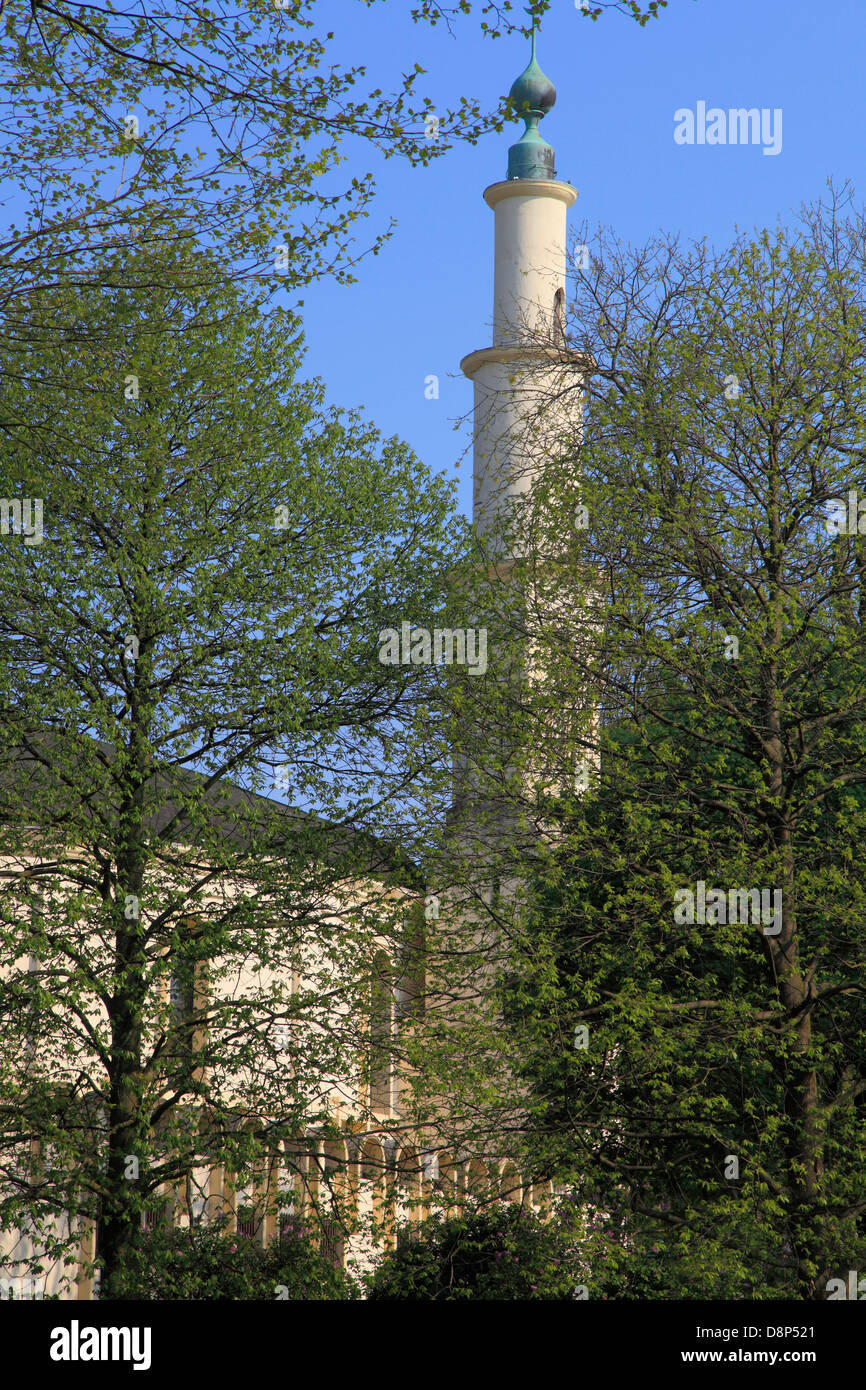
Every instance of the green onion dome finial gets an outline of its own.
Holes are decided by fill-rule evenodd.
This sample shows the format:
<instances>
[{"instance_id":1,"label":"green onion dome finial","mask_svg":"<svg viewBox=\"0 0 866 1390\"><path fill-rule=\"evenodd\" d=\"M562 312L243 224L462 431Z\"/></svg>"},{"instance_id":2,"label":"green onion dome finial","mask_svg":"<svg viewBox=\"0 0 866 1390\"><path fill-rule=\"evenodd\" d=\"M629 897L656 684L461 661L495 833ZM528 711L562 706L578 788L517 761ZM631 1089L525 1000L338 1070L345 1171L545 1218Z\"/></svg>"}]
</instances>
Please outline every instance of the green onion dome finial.
<instances>
[{"instance_id":1,"label":"green onion dome finial","mask_svg":"<svg viewBox=\"0 0 866 1390\"><path fill-rule=\"evenodd\" d=\"M509 150L507 179L551 179L555 177L553 149L542 138L538 129L539 122L556 103L556 89L541 69L536 59L536 21L533 15L531 59L528 65L512 85L509 96L518 115L524 120L525 128L521 137Z\"/></svg>"}]
</instances>

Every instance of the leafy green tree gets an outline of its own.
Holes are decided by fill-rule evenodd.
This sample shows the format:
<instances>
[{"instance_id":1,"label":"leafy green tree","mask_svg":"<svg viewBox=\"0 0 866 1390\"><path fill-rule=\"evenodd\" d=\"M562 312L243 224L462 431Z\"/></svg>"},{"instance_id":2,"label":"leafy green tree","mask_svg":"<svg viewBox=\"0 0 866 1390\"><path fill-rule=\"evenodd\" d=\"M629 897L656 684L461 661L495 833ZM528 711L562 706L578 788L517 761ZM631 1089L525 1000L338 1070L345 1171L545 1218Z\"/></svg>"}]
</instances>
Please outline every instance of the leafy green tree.
<instances>
[{"instance_id":1,"label":"leafy green tree","mask_svg":"<svg viewBox=\"0 0 866 1390\"><path fill-rule=\"evenodd\" d=\"M39 528L20 517L1 538L0 817L3 829L0 1121L3 1226L40 1230L50 1254L74 1256L75 1233L50 1224L65 1213L99 1218L103 1296L115 1296L134 1232L157 1191L172 1190L183 1208L195 1169L223 1162L240 1183L284 1154L284 1142L336 1137L333 1078L346 1081L343 1118L362 1133L371 1120L367 1084L371 974L383 945L403 998L412 1000L409 963L417 949L417 874L394 846L420 843L446 773L436 719L423 705L424 669L379 662L378 633L407 617L430 622L461 543L449 483L430 475L397 439L385 443L361 417L324 407L322 383L296 380L302 340L296 319L280 309L265 315L254 293L230 285L193 289L171 239L138 259L134 284L123 259L102 267L103 290L34 294L0 332L2 462L0 494L41 503Z\"/></svg>"},{"instance_id":2,"label":"leafy green tree","mask_svg":"<svg viewBox=\"0 0 866 1390\"><path fill-rule=\"evenodd\" d=\"M634 1202L665 1235L691 1286L702 1266L693 1248L704 1242L704 1284L725 1292L824 1298L828 1277L862 1258L864 1200L858 1170L866 1086L862 838L866 797L863 531L833 526L834 501L864 490L864 306L859 219L841 220L835 206L809 214L799 235L782 231L739 242L716 258L667 248L625 265L608 256L585 275L577 308L584 325L593 314L598 373L580 457L589 518L582 558L603 596L604 632L592 661L575 663L597 694L604 718L599 783L576 812L554 880L561 904L572 1008L568 1024L589 1027L588 1048L570 1050L568 1071L585 1069L567 1104L572 1132L587 1135L595 1118L605 1129L586 1142L584 1174L597 1184L605 1171L639 1190ZM698 898L714 889L720 893L702 914ZM761 915L745 891L761 886Z\"/></svg>"}]
</instances>

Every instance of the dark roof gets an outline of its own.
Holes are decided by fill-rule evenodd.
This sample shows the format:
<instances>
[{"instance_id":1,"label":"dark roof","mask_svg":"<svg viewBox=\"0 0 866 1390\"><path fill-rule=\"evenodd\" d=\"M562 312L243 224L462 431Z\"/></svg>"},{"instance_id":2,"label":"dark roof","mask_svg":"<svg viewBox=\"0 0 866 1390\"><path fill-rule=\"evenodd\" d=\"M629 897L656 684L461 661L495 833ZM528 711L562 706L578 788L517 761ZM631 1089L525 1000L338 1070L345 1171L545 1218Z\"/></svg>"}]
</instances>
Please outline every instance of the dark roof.
<instances>
[{"instance_id":1,"label":"dark roof","mask_svg":"<svg viewBox=\"0 0 866 1390\"><path fill-rule=\"evenodd\" d=\"M216 829L227 844L240 853L256 844L266 852L317 859L343 874L373 877L422 892L425 884L419 870L395 841L385 841L349 823L338 824L242 787L223 777L211 782L209 775L186 768L164 768L155 773L142 788L149 832L173 843L195 844L201 835L195 824L205 813L210 833ZM61 731L42 731L0 754L0 823L21 825L25 823L72 831L83 837L106 826L116 815L110 780L114 749L109 743ZM65 776L64 766L75 766L77 776ZM93 770L92 785L85 779L88 766ZM89 747L91 758L82 756Z\"/></svg>"}]
</instances>

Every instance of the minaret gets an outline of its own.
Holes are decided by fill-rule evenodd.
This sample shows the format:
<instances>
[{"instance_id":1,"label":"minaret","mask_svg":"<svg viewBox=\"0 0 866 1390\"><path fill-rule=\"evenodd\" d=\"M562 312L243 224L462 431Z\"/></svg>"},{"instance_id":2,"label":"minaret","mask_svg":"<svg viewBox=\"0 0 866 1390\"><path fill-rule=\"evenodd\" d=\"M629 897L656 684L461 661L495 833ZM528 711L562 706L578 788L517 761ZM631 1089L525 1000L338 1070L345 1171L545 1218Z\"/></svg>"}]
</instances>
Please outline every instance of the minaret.
<instances>
[{"instance_id":1,"label":"minaret","mask_svg":"<svg viewBox=\"0 0 866 1390\"><path fill-rule=\"evenodd\" d=\"M460 575L454 594L454 618L476 628L489 623L493 633L485 673L460 682L455 717L454 794L436 890L445 910L427 935L426 980L429 1014L454 1027L454 1049L472 1047L479 1026L498 1019L500 982L515 968L514 943L521 939L535 858L549 842L548 827L535 816L536 790L552 791L566 780L557 751L570 745L560 732L572 715L546 680L546 660L535 638L538 609L558 626L561 613L570 625L582 606L560 576L569 568L558 563L568 548L559 523L532 488L551 461L568 482L580 435L585 376L593 364L584 354L567 349L564 331L566 280L566 215L578 196L573 185L556 179L553 150L541 137L538 124L555 103L555 89L538 65L534 25L530 62L509 93L526 129L509 151L506 178L487 187L483 197L495 216L493 342L463 358L461 368L474 385L473 520L482 555ZM508 1154L509 1138L491 1132L480 1139L470 1123L469 1144L483 1146L485 1159ZM532 686L532 727L525 724L523 691ZM549 717L544 705L549 693L555 706ZM458 1126L454 1149L464 1147Z\"/></svg>"},{"instance_id":2,"label":"minaret","mask_svg":"<svg viewBox=\"0 0 866 1390\"><path fill-rule=\"evenodd\" d=\"M584 354L569 350L565 343L566 217L578 194L571 184L556 179L553 150L541 137L538 124L555 103L555 90L538 65L533 28L531 59L509 94L526 128L509 152L506 178L489 186L483 195L495 218L493 344L470 353L460 365L474 387L474 525L481 554L460 576L452 599L455 621L491 629L486 672L457 682L460 701L455 703L454 792L437 879L444 912L428 935L427 988L435 1012L472 1038L478 1017L492 1017L498 1007L497 985L514 967L514 940L519 940L536 858L550 842L550 830L537 813L538 791L553 792L568 782L572 708L565 708L538 637L537 612L562 630L571 626L583 607L562 576L576 567L559 564L574 538L561 535L563 524L542 501L547 489L532 490L549 463L569 484L580 435L585 377L593 364Z\"/></svg>"},{"instance_id":3,"label":"minaret","mask_svg":"<svg viewBox=\"0 0 866 1390\"><path fill-rule=\"evenodd\" d=\"M582 354L566 351L564 336L567 212L577 199L577 189L555 177L554 152L541 136L538 124L556 102L555 88L542 71L536 59L536 34L533 26L531 61L510 89L510 99L526 125L522 137L509 149L507 178L488 187L482 196L495 215L493 345L468 354L460 366L474 384L474 524L480 536L513 513L514 504L528 493L542 461L579 427L579 389L562 392L563 369L576 389L579 385L574 374L586 364Z\"/></svg>"},{"instance_id":4,"label":"minaret","mask_svg":"<svg viewBox=\"0 0 866 1390\"><path fill-rule=\"evenodd\" d=\"M522 136L509 150L506 179L488 186L483 195L495 218L493 344L465 356L460 367L474 384L473 520L495 588L501 580L502 604L516 606L530 621L508 619L505 625L530 631L540 609L550 619L575 606L556 584L556 558L564 551L562 528L544 507L534 505L533 486L551 461L565 460L564 474L570 479L570 462L580 437L584 378L592 364L584 354L568 349L565 342L566 216L578 195L573 185L556 179L553 150L540 135L539 124L555 103L556 90L538 65L534 25L530 63L511 88L510 99L526 125ZM514 838L513 791L520 803L540 786L553 791L571 778L553 745L568 719L560 708L530 730L512 729L497 743L495 700L478 690L477 733L455 759L455 807L482 818ZM543 662L530 636L516 662L525 677L544 686ZM499 661L491 652L486 680L510 682L518 674L513 653ZM532 555L532 563L516 583L515 562Z\"/></svg>"}]
</instances>

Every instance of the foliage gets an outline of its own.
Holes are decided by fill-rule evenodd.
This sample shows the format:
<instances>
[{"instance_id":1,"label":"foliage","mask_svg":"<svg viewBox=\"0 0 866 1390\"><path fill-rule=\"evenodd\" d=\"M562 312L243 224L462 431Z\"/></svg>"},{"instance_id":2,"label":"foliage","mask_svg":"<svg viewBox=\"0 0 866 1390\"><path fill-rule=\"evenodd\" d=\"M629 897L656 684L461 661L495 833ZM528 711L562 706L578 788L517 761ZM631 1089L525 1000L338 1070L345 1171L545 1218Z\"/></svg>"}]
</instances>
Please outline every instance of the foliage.
<instances>
[{"instance_id":1,"label":"foliage","mask_svg":"<svg viewBox=\"0 0 866 1390\"><path fill-rule=\"evenodd\" d=\"M1 537L0 783L3 831L0 1123L6 1182L0 1211L7 1226L64 1212L101 1218L105 1293L150 1196L208 1161L248 1175L293 1136L335 1137L328 1099L332 1076L360 1089L356 1120L364 1119L372 957L384 944L399 985L417 946L412 904L421 885L406 854L436 809L449 775L436 718L422 706L426 669L383 666L377 659L378 633L406 616L431 623L460 540L449 483L431 476L396 438L385 442L362 416L325 407L322 383L299 381L300 335L296 319L281 310L266 316L253 292L231 285L191 288L185 256L171 240L141 249L134 270L108 259L103 290L46 288L26 301L26 318L0 324L1 495L44 504L44 535ZM337 930L334 895L346 903Z\"/></svg>"},{"instance_id":2,"label":"foliage","mask_svg":"<svg viewBox=\"0 0 866 1390\"><path fill-rule=\"evenodd\" d=\"M423 166L461 138L473 140L490 124L473 102L462 99L452 111L440 111L442 140L424 140L424 124L433 99L414 94L422 67L417 63L390 92L377 87L358 94L366 68L335 63L329 47L334 36L318 23L318 7L309 0L257 0L249 7L221 0L206 4L169 3L153 14L135 3L105 7L69 0L50 5L8 0L0 15L0 128L3 132L0 185L15 189L16 220L0 246L0 304L45 282L98 282L104 254L120 253L143 235L173 235L181 245L199 239L216 251L217 276L273 269L273 241L292 248L282 279L294 288L324 273L351 278L351 228L366 212L374 190L372 175L350 178L342 188L334 177L350 139Z\"/></svg>"},{"instance_id":3,"label":"foliage","mask_svg":"<svg viewBox=\"0 0 866 1390\"><path fill-rule=\"evenodd\" d=\"M338 63L317 0L254 0L249 6L218 0L195 4L172 0L155 10L122 1L107 8L84 0L5 0L0 12L0 196L14 208L9 229L0 242L0 306L7 314L17 297L45 283L99 283L103 259L153 235L202 240L216 252L217 275L258 274L296 288L326 274L350 281L360 257L379 250L389 231L376 235L361 253L353 248L359 219L368 216L376 185L369 171L338 181L349 143L421 166L504 122L505 102L486 114L470 96L448 104L416 89L426 72L418 61L391 86L390 74L375 85L378 53L352 65ZM424 0L406 9L415 22L447 23L480 10L482 30L493 37L526 25L522 6L513 18L511 0L498 4ZM618 9L644 24L665 0L600 0L586 15L594 19L606 8ZM287 248L286 263L274 272L275 244ZM437 140L427 138L427 119L436 112ZM207 267L187 268L199 281Z\"/></svg>"},{"instance_id":4,"label":"foliage","mask_svg":"<svg viewBox=\"0 0 866 1390\"><path fill-rule=\"evenodd\" d=\"M471 1209L458 1216L433 1215L417 1231L407 1232L405 1242L381 1259L369 1280L368 1297L372 1299L407 1300L561 1300L574 1298L579 1274L577 1251L572 1231L562 1221L544 1222L533 1212L511 1202L497 1206Z\"/></svg>"},{"instance_id":5,"label":"foliage","mask_svg":"<svg viewBox=\"0 0 866 1390\"><path fill-rule=\"evenodd\" d=\"M592 521L576 542L582 573L596 575L600 627L591 658L580 646L548 645L555 689L593 689L602 714L589 791L550 810L562 834L538 877L538 904L525 943L529 969L517 991L524 1018L523 1052L538 1100L541 1161L579 1175L580 1191L599 1209L625 1187L640 1248L660 1252L670 1286L715 1297L823 1297L829 1277L864 1260L866 1203L860 1175L866 1084L863 921L866 811L864 538L860 529L831 529L826 520L830 500L864 492L863 428L866 418L861 220L841 221L834 207L811 214L799 238L782 229L717 255L657 248L657 259L597 260L584 277L577 312L596 326L593 350L600 367L580 454L582 494ZM725 897L699 918L698 884ZM759 884L765 896L760 917L738 897Z\"/></svg>"},{"instance_id":6,"label":"foliage","mask_svg":"<svg viewBox=\"0 0 866 1390\"><path fill-rule=\"evenodd\" d=\"M227 1233L219 1222L209 1225L184 1228L160 1226L138 1234L128 1251L117 1296L126 1299L191 1301L214 1300L345 1300L355 1296L352 1280L317 1250L303 1227L297 1231L287 1229L264 1250L247 1237Z\"/></svg>"}]
</instances>

